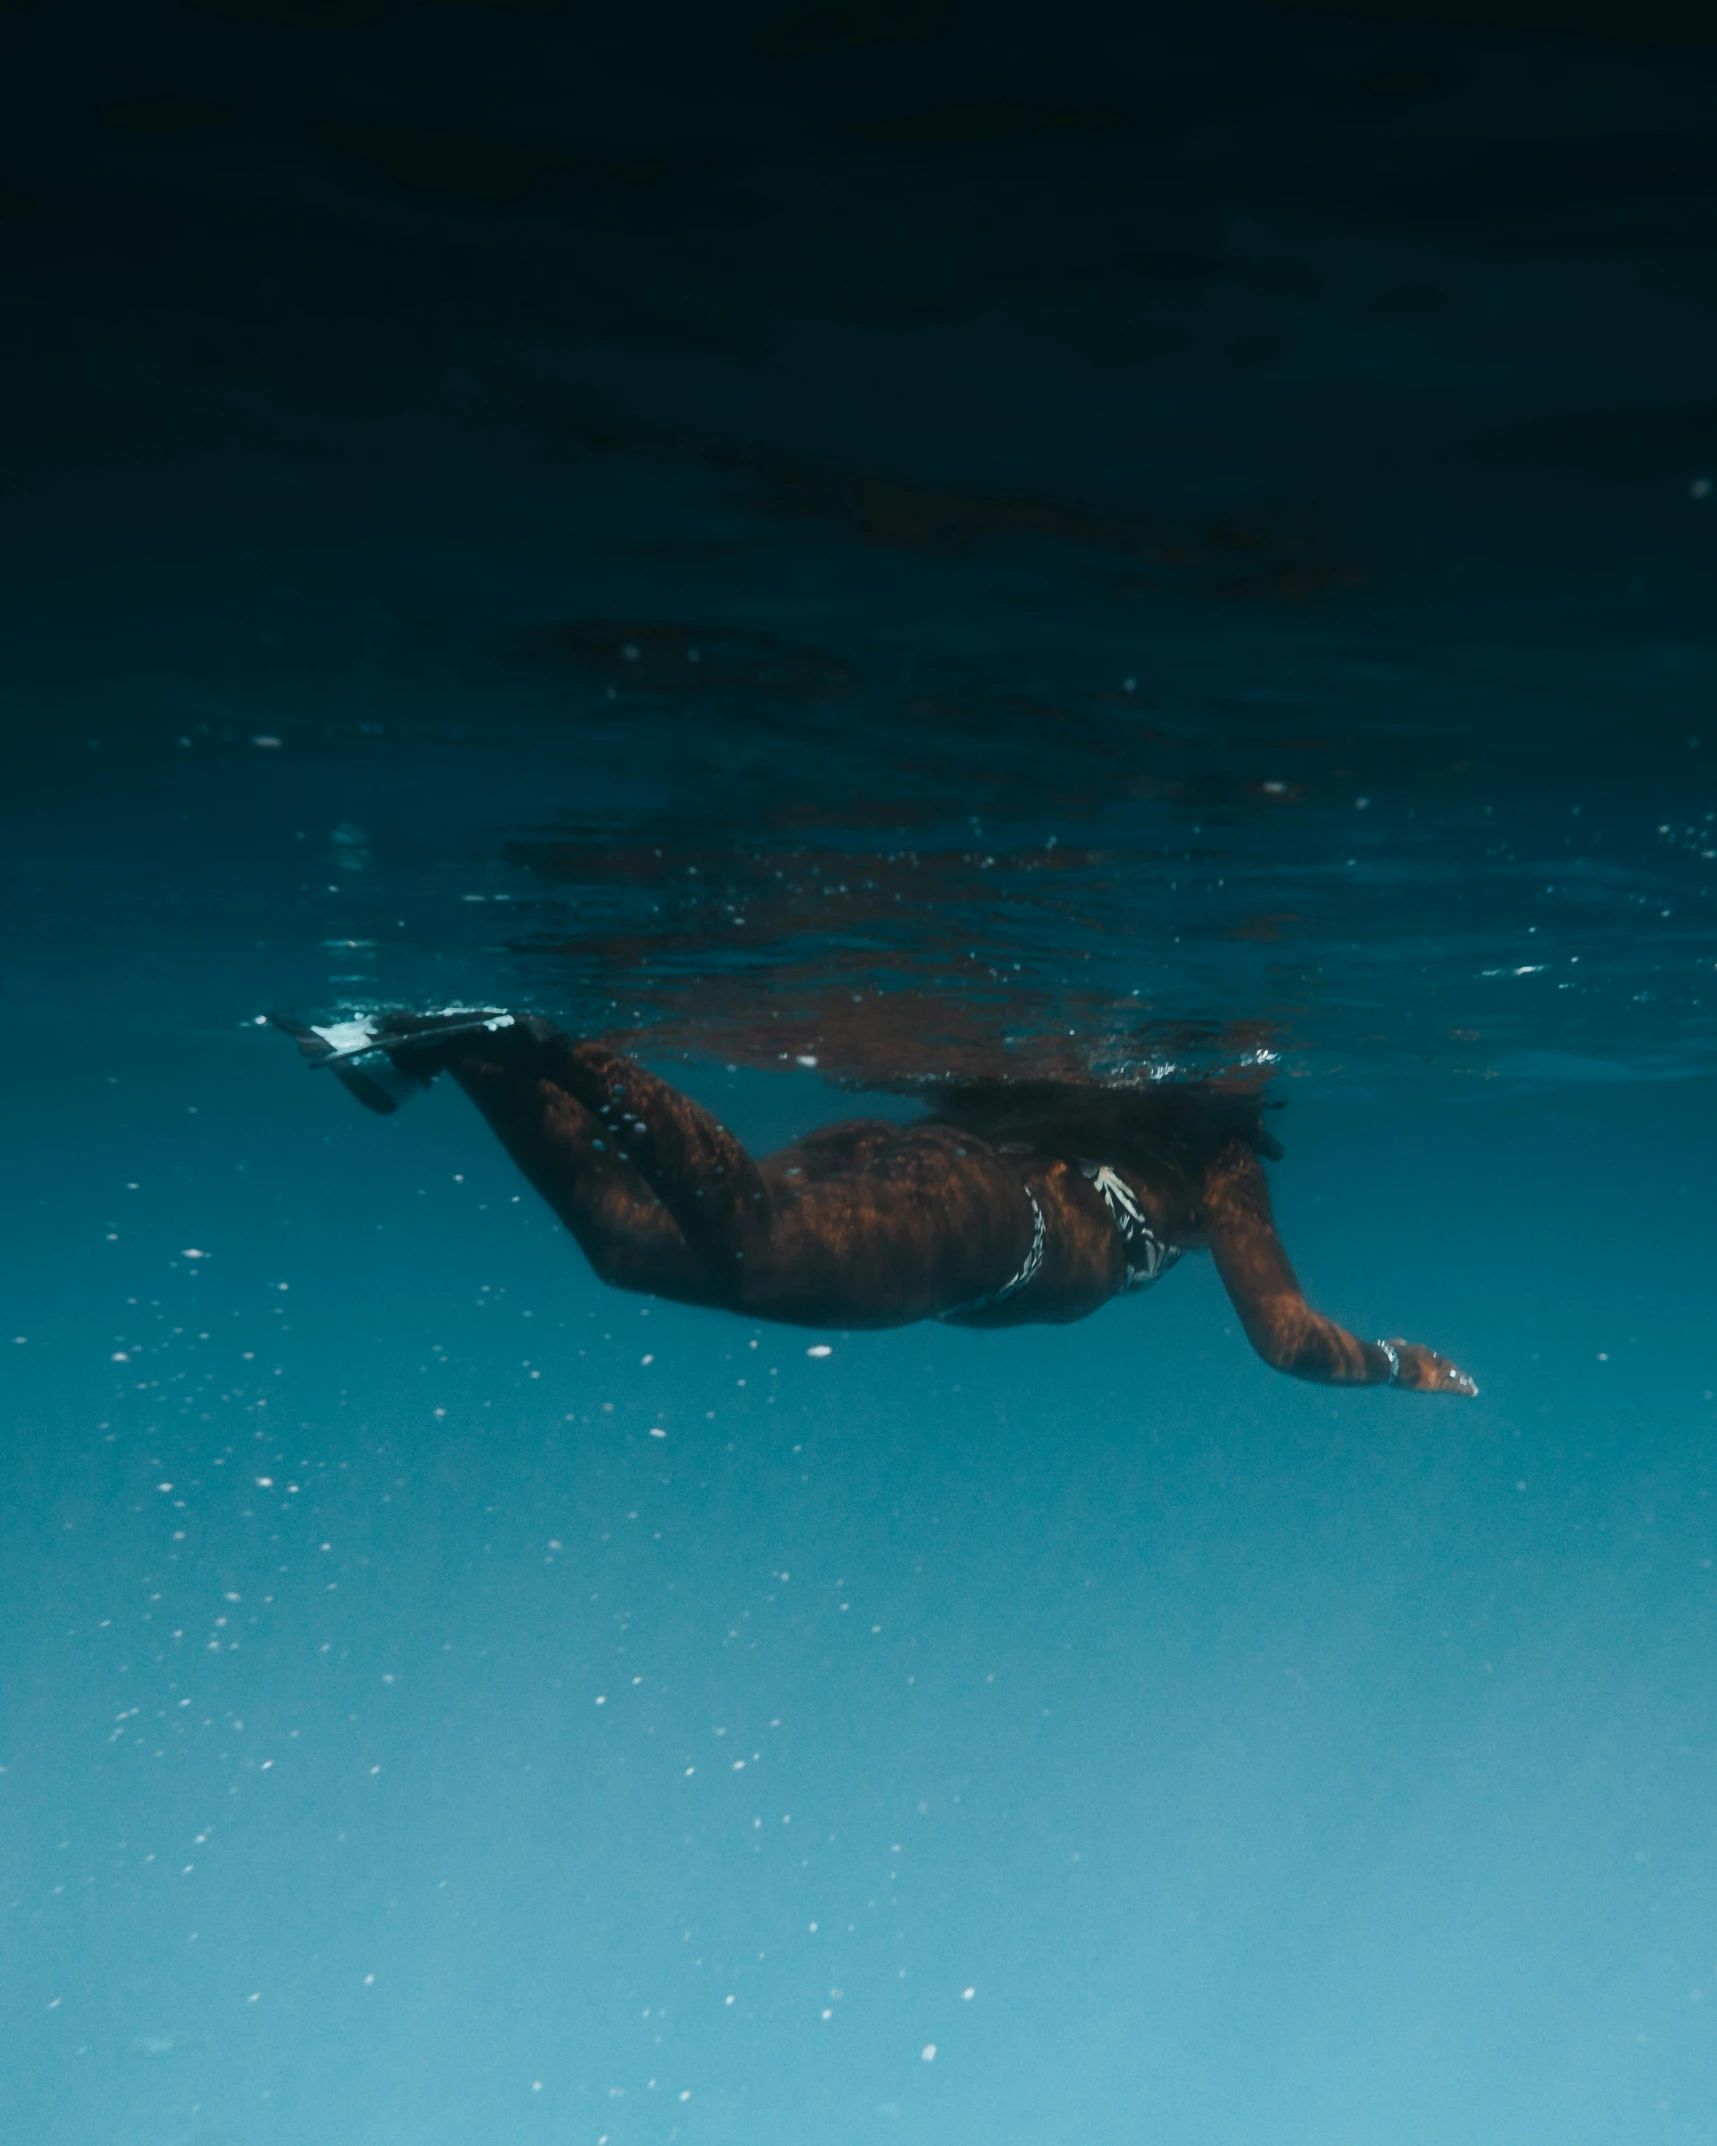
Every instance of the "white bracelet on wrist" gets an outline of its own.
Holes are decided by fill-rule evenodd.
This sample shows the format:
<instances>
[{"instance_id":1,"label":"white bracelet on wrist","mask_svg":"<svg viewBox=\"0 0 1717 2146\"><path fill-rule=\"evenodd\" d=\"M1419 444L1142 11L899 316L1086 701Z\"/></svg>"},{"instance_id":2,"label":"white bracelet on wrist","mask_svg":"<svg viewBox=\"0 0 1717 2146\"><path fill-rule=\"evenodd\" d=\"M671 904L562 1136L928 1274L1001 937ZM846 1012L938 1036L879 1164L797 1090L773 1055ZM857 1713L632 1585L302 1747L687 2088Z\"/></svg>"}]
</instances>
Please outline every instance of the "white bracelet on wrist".
<instances>
[{"instance_id":1,"label":"white bracelet on wrist","mask_svg":"<svg viewBox=\"0 0 1717 2146\"><path fill-rule=\"evenodd\" d=\"M1378 1338L1374 1344L1385 1356L1389 1365L1389 1375L1385 1383L1393 1385L1399 1383L1400 1363L1399 1352L1391 1342Z\"/></svg>"}]
</instances>

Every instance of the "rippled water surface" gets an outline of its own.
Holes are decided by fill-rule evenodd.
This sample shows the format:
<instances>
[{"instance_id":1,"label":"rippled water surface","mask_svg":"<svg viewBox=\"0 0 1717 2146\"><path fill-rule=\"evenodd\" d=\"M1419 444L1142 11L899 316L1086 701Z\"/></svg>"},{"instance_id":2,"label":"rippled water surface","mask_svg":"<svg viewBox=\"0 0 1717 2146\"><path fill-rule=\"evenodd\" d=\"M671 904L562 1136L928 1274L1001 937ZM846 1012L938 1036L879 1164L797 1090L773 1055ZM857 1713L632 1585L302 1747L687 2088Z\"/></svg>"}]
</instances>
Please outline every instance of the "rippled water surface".
<instances>
[{"instance_id":1,"label":"rippled water surface","mask_svg":"<svg viewBox=\"0 0 1717 2146\"><path fill-rule=\"evenodd\" d=\"M21 12L33 63L5 81L4 887L12 1012L0 1721L0 2129L34 2146L459 2146L479 2141L1582 2142L1704 2137L1713 2087L1711 1088L1717 1064L1717 864L1712 46L1665 10L1489 30L1367 13L986 11L874 1L583 20L575 11L230 4L143 20ZM1074 1328L807 1335L603 1291L455 1093L383 1123L308 1076L259 1015L474 1000L537 1008L638 1051L763 1148L852 1110L910 1116L913 1087L946 1071L1221 1077L1285 1099L1277 1214L1312 1298L1363 1334L1408 1332L1474 1369L1470 1406L1294 1385L1252 1358L1206 1261Z\"/></svg>"}]
</instances>

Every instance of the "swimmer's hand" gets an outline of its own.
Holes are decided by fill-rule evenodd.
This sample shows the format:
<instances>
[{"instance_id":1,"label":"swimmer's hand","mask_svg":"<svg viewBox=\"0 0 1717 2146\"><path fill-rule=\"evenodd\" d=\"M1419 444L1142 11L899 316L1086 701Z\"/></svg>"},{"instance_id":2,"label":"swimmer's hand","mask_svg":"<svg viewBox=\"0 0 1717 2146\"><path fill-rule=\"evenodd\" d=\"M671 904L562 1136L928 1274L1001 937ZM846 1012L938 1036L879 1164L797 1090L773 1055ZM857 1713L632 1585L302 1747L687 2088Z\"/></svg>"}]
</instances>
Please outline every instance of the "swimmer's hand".
<instances>
[{"instance_id":1,"label":"swimmer's hand","mask_svg":"<svg viewBox=\"0 0 1717 2146\"><path fill-rule=\"evenodd\" d=\"M1404 1390L1471 1397L1478 1393L1476 1382L1456 1365L1429 1348L1397 1340L1391 1344L1398 1358L1399 1370L1394 1383Z\"/></svg>"}]
</instances>

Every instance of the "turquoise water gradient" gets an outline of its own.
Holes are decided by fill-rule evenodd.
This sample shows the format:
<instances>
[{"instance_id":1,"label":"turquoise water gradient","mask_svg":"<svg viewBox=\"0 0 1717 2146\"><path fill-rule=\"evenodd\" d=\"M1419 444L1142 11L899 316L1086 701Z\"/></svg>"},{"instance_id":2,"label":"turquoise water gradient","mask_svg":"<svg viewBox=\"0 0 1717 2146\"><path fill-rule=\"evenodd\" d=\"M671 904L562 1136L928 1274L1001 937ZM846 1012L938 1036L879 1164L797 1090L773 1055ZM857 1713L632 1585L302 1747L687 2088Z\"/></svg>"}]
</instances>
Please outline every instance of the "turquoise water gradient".
<instances>
[{"instance_id":1,"label":"turquoise water gradient","mask_svg":"<svg viewBox=\"0 0 1717 2146\"><path fill-rule=\"evenodd\" d=\"M1420 12L851 4L618 10L215 0L173 12L10 8L31 64L1 69L0 891L9 1033L0 1135L0 2146L1620 2146L1711 2137L1717 1980L1713 1216L1717 1055L1717 414L1713 46L1664 6L1485 29ZM605 1292L446 1084L385 1123L309 1072L259 1017L477 1000L617 1035L763 1147L857 1109L911 1115L901 1079L976 1062L1267 1081L1287 1158L1270 1170L1284 1237L1314 1302L1361 1332L1422 1339L1475 1373L1470 1405L1296 1385L1253 1359L1206 1260L1070 1329L803 1334Z\"/></svg>"},{"instance_id":2,"label":"turquoise water gradient","mask_svg":"<svg viewBox=\"0 0 1717 2146\"><path fill-rule=\"evenodd\" d=\"M1607 1151L1607 1097L1419 1115L1296 1103L1277 1180L1283 1223L1315 1295L1362 1326L1426 1332L1476 1368L1485 1392L1470 1408L1289 1385L1250 1359L1206 1262L1080 1328L984 1338L939 1329L814 1339L601 1291L450 1092L376 1122L247 1035L186 1065L95 1048L38 1073L31 1142L7 1171L37 1256L20 1301L4 1554L13 1579L5 1744L7 2092L34 2136L449 2138L671 2137L1450 2137L1481 2107L1496 2138L1694 2135L1710 2088L1712 1460L1702 1207L1714 1190L1698 1105L1677 1089L1622 1159ZM808 1078L712 1079L704 1091L760 1136L823 1101ZM1662 1191L1639 1227L1638 1165Z\"/></svg>"}]
</instances>

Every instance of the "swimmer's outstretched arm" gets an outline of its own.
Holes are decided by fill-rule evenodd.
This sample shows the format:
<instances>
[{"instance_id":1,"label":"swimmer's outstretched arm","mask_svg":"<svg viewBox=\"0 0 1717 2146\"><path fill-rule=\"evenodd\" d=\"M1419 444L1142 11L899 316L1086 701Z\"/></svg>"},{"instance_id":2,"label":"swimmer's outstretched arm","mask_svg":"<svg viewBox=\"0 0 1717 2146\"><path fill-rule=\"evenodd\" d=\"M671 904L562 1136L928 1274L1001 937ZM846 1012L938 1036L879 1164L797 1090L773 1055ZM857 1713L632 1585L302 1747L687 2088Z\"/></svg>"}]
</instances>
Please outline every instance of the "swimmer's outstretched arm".
<instances>
[{"instance_id":1,"label":"swimmer's outstretched arm","mask_svg":"<svg viewBox=\"0 0 1717 2146\"><path fill-rule=\"evenodd\" d=\"M1260 1161L1251 1149L1237 1143L1219 1156L1206 1177L1202 1213L1205 1235L1224 1284L1256 1352L1273 1367L1300 1378L1328 1384L1381 1385L1393 1382L1413 1392L1476 1395L1476 1383L1455 1365L1426 1347L1397 1340L1384 1346L1365 1342L1308 1306L1273 1224L1267 1185Z\"/></svg>"}]
</instances>

